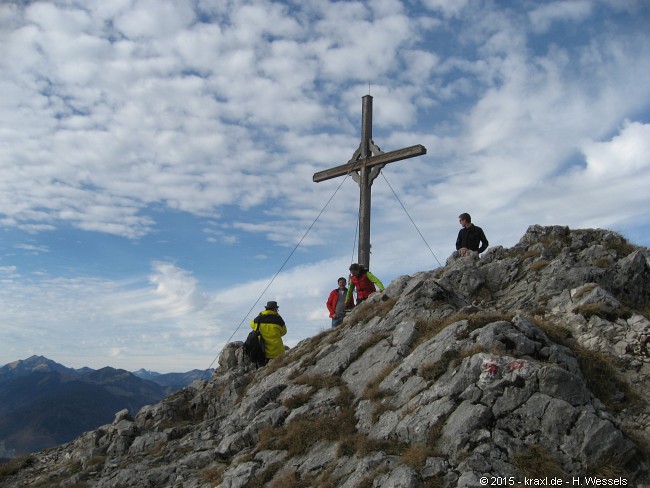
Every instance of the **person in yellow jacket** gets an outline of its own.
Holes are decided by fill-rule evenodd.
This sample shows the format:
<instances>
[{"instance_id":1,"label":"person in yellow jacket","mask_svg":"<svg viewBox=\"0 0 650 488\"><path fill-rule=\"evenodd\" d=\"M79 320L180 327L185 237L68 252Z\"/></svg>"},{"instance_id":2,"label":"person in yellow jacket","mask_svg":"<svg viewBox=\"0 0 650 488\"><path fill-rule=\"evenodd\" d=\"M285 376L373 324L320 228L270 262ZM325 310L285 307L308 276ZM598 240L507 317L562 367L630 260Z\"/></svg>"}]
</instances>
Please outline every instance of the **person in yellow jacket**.
<instances>
[{"instance_id":1,"label":"person in yellow jacket","mask_svg":"<svg viewBox=\"0 0 650 488\"><path fill-rule=\"evenodd\" d=\"M251 328L255 329L258 322L259 324L259 330L264 341L266 356L267 360L272 359L281 355L286 351L283 343L282 338L287 332L286 326L284 321L278 312L279 307L276 301L268 301L264 310L250 323Z\"/></svg>"}]
</instances>

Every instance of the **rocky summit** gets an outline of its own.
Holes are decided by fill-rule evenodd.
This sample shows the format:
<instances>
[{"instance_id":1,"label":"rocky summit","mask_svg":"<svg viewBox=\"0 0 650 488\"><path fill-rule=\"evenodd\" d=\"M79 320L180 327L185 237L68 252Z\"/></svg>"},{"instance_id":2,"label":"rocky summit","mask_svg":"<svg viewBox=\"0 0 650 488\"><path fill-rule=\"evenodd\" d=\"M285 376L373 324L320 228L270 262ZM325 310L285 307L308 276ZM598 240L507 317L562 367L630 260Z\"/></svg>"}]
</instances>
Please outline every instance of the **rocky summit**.
<instances>
[{"instance_id":1,"label":"rocky summit","mask_svg":"<svg viewBox=\"0 0 650 488\"><path fill-rule=\"evenodd\" d=\"M8 487L277 487L334 487L641 486L649 484L650 407L647 402L650 373L650 251L627 243L618 233L602 230L531 226L514 248L493 247L481 257L452 255L443 268L400 277L352 311L340 326L305 340L265 367L256 370L243 355L240 341L225 346L211 381L196 382L155 405L143 407L133 418L125 411L117 413L114 421L65 445L13 461L0 467L0 485Z\"/></svg>"}]
</instances>

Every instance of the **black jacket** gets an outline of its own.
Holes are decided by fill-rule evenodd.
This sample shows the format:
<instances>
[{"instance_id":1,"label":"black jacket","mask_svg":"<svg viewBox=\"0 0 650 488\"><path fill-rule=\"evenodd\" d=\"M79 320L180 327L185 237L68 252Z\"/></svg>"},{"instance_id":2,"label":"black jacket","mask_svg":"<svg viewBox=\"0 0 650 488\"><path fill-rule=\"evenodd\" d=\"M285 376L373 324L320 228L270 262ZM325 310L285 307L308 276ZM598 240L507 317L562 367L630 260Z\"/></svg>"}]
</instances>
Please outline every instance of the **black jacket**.
<instances>
[{"instance_id":1,"label":"black jacket","mask_svg":"<svg viewBox=\"0 0 650 488\"><path fill-rule=\"evenodd\" d=\"M467 228L462 228L459 232L456 244L456 249L458 250L464 247L464 248L481 253L487 249L489 243L482 229L476 225L472 225Z\"/></svg>"}]
</instances>

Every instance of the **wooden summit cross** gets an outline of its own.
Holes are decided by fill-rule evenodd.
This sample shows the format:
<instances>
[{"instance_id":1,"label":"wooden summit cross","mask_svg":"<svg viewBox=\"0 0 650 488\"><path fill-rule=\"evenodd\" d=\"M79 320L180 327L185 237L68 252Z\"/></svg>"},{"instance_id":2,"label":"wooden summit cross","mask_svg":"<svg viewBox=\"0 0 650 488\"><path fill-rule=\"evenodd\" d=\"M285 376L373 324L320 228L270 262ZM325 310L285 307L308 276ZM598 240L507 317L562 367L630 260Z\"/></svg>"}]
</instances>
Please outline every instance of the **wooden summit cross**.
<instances>
[{"instance_id":1,"label":"wooden summit cross","mask_svg":"<svg viewBox=\"0 0 650 488\"><path fill-rule=\"evenodd\" d=\"M416 145L386 153L382 152L372 139L372 96L367 95L362 98L362 116L361 141L359 146L348 163L313 174L313 182L320 182L340 176L350 174L360 188L359 219L359 238L358 263L369 270L370 252L370 224L371 202L371 185L382 169L386 164L426 154L426 148L421 145Z\"/></svg>"}]
</instances>

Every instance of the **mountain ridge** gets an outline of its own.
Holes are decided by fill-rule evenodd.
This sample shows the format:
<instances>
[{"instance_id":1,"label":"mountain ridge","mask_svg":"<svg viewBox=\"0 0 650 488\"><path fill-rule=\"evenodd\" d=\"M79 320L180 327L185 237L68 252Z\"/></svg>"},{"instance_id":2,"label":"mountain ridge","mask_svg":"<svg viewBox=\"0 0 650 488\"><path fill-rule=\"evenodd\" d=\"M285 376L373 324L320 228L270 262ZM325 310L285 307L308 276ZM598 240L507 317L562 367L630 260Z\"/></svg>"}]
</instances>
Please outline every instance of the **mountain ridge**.
<instances>
[{"instance_id":1,"label":"mountain ridge","mask_svg":"<svg viewBox=\"0 0 650 488\"><path fill-rule=\"evenodd\" d=\"M167 376L160 373L156 378L163 383L141 379L125 370L106 367L96 370L89 368L71 369L43 356L34 355L26 359L14 361L0 368L0 458L8 458L51 447L68 442L84 432L98 427L112 420L116 411L126 409L134 414L144 405L158 402L178 389L191 383L200 374L191 372Z\"/></svg>"},{"instance_id":2,"label":"mountain ridge","mask_svg":"<svg viewBox=\"0 0 650 488\"><path fill-rule=\"evenodd\" d=\"M340 326L303 341L264 368L255 369L243 354L240 341L226 344L219 357L219 366L209 381L198 382L136 413L118 412L113 422L58 448L17 460L0 473L0 482L9 487L52 482L100 487L165 486L191 488L256 486L279 487L457 487L484 486L492 478L521 483L525 480L591 478L601 484L645 485L649 484L650 408L646 399L650 384L650 355L648 351L650 288L650 251L630 244L614 231L549 226L531 226L518 244L509 249L497 245L480 257L451 255L444 267L398 278L351 312Z\"/></svg>"}]
</instances>

